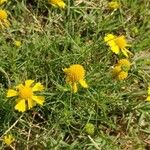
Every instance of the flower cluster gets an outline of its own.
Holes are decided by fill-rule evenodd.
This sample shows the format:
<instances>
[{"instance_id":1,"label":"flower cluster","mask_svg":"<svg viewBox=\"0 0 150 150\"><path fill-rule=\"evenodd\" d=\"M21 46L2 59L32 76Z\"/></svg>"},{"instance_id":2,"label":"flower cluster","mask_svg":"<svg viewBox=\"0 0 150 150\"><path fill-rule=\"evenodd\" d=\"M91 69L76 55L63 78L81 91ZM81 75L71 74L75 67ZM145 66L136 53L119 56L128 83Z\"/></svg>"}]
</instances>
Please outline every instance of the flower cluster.
<instances>
[{"instance_id":1,"label":"flower cluster","mask_svg":"<svg viewBox=\"0 0 150 150\"><path fill-rule=\"evenodd\" d=\"M39 82L35 82L35 80L27 80L17 85L12 88L8 89L6 96L8 98L14 99L14 109L22 113L27 111L33 108L38 105L43 106L46 102L45 97L43 92L44 90L44 85ZM104 41L109 48L115 55L120 56L119 59L117 56L117 62L114 66L112 70L112 73L113 77L120 81L124 80L127 78L131 68L131 64L130 59L132 55L131 51L129 49L131 46L128 42L125 35L116 35L108 33L103 38ZM63 72L65 77L66 85L68 85L73 93L77 93L80 86L81 86L86 89L89 88L89 85L85 78L86 78L86 69L80 64L73 64L68 67L63 69L62 73ZM6 28L10 26L10 23L8 19L8 15L9 13L5 10L4 9L0 9L0 29L2 29ZM66 3L62 0L48 0L48 1L52 6L64 9L65 7L66 9ZM95 133L95 128L93 124L89 123L87 123L84 128L84 130L87 134L92 135ZM15 140L15 138L10 134L7 135L3 134L5 135L3 139L4 143L7 145L11 145ZM113 10L117 10L121 6L119 2L115 1L110 1L112 2L108 2L108 5L109 9ZM22 46L22 42L18 40L13 40L13 42L14 48ZM146 99L148 101L150 101L150 86L148 89L148 95ZM0 5L4 5L7 0L0 0Z\"/></svg>"},{"instance_id":2,"label":"flower cluster","mask_svg":"<svg viewBox=\"0 0 150 150\"><path fill-rule=\"evenodd\" d=\"M122 60L119 60L117 64L115 66L112 71L114 77L118 79L119 80L125 80L123 79L127 78L128 74L129 69L130 71L131 62L130 64L129 60L125 59L120 59Z\"/></svg>"},{"instance_id":3,"label":"flower cluster","mask_svg":"<svg viewBox=\"0 0 150 150\"><path fill-rule=\"evenodd\" d=\"M15 108L15 110L17 110L21 112L25 112L25 111L30 109L34 107L36 104L43 105L43 104L45 101L45 97L43 96L37 96L36 97L35 92L43 91L44 89L44 87L40 82L36 83L35 84L34 80L26 80L25 82L14 87L14 89L9 89L7 93L7 97L15 97L17 98ZM66 75L66 81L71 87L73 92L76 93L78 89L77 86L77 85L79 82L81 86L85 88L88 88L88 86L84 78L85 78L85 70L82 65L77 64L73 64L75 65L72 65L68 68L63 69L63 70Z\"/></svg>"}]
</instances>

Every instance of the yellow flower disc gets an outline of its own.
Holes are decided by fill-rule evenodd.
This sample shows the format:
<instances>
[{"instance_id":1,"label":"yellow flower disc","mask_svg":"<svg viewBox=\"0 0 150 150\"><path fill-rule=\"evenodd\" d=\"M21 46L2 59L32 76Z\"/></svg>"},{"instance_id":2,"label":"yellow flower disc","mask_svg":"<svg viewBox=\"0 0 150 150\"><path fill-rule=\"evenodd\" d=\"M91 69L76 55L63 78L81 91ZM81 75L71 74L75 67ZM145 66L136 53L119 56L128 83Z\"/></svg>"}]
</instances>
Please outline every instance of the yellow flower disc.
<instances>
[{"instance_id":1,"label":"yellow flower disc","mask_svg":"<svg viewBox=\"0 0 150 150\"><path fill-rule=\"evenodd\" d=\"M0 10L0 20L2 21L6 19L7 19L8 15L6 11L4 10Z\"/></svg>"},{"instance_id":2,"label":"yellow flower disc","mask_svg":"<svg viewBox=\"0 0 150 150\"><path fill-rule=\"evenodd\" d=\"M120 65L121 66L123 71L129 71L130 69L131 64L128 59L122 59L118 61L118 65Z\"/></svg>"},{"instance_id":3,"label":"yellow flower disc","mask_svg":"<svg viewBox=\"0 0 150 150\"><path fill-rule=\"evenodd\" d=\"M123 80L127 78L128 74L128 72L122 71L118 74L118 80Z\"/></svg>"}]
</instances>

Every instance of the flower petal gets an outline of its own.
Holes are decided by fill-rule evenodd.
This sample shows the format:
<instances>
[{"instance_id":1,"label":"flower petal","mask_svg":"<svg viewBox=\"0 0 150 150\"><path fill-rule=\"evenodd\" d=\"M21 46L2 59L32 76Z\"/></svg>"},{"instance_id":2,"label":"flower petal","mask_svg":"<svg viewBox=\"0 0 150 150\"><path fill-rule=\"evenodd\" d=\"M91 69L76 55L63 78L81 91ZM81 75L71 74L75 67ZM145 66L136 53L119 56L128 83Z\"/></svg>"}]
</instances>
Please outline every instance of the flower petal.
<instances>
[{"instance_id":1,"label":"flower petal","mask_svg":"<svg viewBox=\"0 0 150 150\"><path fill-rule=\"evenodd\" d=\"M69 76L67 76L65 80L67 82L65 83L72 84L72 81L71 83Z\"/></svg>"},{"instance_id":2,"label":"flower petal","mask_svg":"<svg viewBox=\"0 0 150 150\"><path fill-rule=\"evenodd\" d=\"M116 54L119 54L120 51L118 46L115 44L110 46L112 51Z\"/></svg>"},{"instance_id":3,"label":"flower petal","mask_svg":"<svg viewBox=\"0 0 150 150\"><path fill-rule=\"evenodd\" d=\"M18 92L12 89L9 89L7 93L7 97L13 97L18 95Z\"/></svg>"},{"instance_id":4,"label":"flower petal","mask_svg":"<svg viewBox=\"0 0 150 150\"><path fill-rule=\"evenodd\" d=\"M35 80L26 80L25 82L25 86L26 86L30 87L34 81Z\"/></svg>"},{"instance_id":5,"label":"flower petal","mask_svg":"<svg viewBox=\"0 0 150 150\"><path fill-rule=\"evenodd\" d=\"M112 34L108 34L104 37L104 41L107 42L114 39L116 37Z\"/></svg>"},{"instance_id":6,"label":"flower petal","mask_svg":"<svg viewBox=\"0 0 150 150\"><path fill-rule=\"evenodd\" d=\"M10 26L10 22L6 19L4 21L3 19L5 27L9 27Z\"/></svg>"},{"instance_id":7,"label":"flower petal","mask_svg":"<svg viewBox=\"0 0 150 150\"><path fill-rule=\"evenodd\" d=\"M33 93L35 91L40 91L44 90L44 86L39 82L35 84L32 89Z\"/></svg>"},{"instance_id":8,"label":"flower petal","mask_svg":"<svg viewBox=\"0 0 150 150\"><path fill-rule=\"evenodd\" d=\"M15 109L21 112L25 112L26 110L26 108L25 99L23 99L19 100L19 102L15 105Z\"/></svg>"},{"instance_id":9,"label":"flower petal","mask_svg":"<svg viewBox=\"0 0 150 150\"><path fill-rule=\"evenodd\" d=\"M76 93L78 89L77 88L77 84L75 83L73 83L72 87L73 93Z\"/></svg>"},{"instance_id":10,"label":"flower petal","mask_svg":"<svg viewBox=\"0 0 150 150\"><path fill-rule=\"evenodd\" d=\"M34 107L35 106L35 102L31 99L28 99L27 103L28 101L28 109L30 109Z\"/></svg>"},{"instance_id":11,"label":"flower petal","mask_svg":"<svg viewBox=\"0 0 150 150\"><path fill-rule=\"evenodd\" d=\"M79 84L80 83L82 87L87 88L88 88L88 85L85 80L81 79L83 80L79 80Z\"/></svg>"},{"instance_id":12,"label":"flower petal","mask_svg":"<svg viewBox=\"0 0 150 150\"><path fill-rule=\"evenodd\" d=\"M64 68L63 71L65 74L68 70L68 68Z\"/></svg>"},{"instance_id":13,"label":"flower petal","mask_svg":"<svg viewBox=\"0 0 150 150\"><path fill-rule=\"evenodd\" d=\"M146 99L146 101L149 101L150 103L150 97L149 95Z\"/></svg>"},{"instance_id":14,"label":"flower petal","mask_svg":"<svg viewBox=\"0 0 150 150\"><path fill-rule=\"evenodd\" d=\"M45 100L44 96L32 96L32 99L37 103L41 105L43 105L43 104Z\"/></svg>"},{"instance_id":15,"label":"flower petal","mask_svg":"<svg viewBox=\"0 0 150 150\"><path fill-rule=\"evenodd\" d=\"M128 52L126 48L122 49L121 48L122 53L127 57L128 57Z\"/></svg>"},{"instance_id":16,"label":"flower petal","mask_svg":"<svg viewBox=\"0 0 150 150\"><path fill-rule=\"evenodd\" d=\"M16 89L19 89L23 87L25 85L22 84L20 84L16 86Z\"/></svg>"},{"instance_id":17,"label":"flower petal","mask_svg":"<svg viewBox=\"0 0 150 150\"><path fill-rule=\"evenodd\" d=\"M66 4L62 1L64 0L55 1L57 0L49 0L49 2L50 2L52 6L56 7L65 8L66 6Z\"/></svg>"},{"instance_id":18,"label":"flower petal","mask_svg":"<svg viewBox=\"0 0 150 150\"><path fill-rule=\"evenodd\" d=\"M66 4L62 1L61 0L58 4L59 7L61 8L65 8L66 6Z\"/></svg>"}]
</instances>

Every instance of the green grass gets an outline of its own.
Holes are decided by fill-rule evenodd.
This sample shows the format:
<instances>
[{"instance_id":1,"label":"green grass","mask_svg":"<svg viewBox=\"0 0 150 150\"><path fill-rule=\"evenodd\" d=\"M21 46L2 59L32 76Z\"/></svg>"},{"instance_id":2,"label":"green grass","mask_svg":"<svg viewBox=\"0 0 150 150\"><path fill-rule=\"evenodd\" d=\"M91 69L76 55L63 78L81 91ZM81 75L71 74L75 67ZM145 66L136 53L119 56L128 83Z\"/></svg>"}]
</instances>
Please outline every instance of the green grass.
<instances>
[{"instance_id":1,"label":"green grass","mask_svg":"<svg viewBox=\"0 0 150 150\"><path fill-rule=\"evenodd\" d=\"M9 19L11 23L11 27L6 30L0 30L0 45L1 49L0 56L0 143L0 149L33 150L84 150L102 149L113 150L148 150L150 147L150 141L149 137L150 131L150 103L145 102L147 94L147 89L150 82L150 29L150 9L150 4L149 0L121 0L122 5L120 9L113 12L107 9L107 1L103 0L98 1L91 0L77 4L71 1L66 2L68 6L67 9L63 10L50 6L46 1L39 0L34 2L22 0L23 1L11 1L0 7L9 11ZM44 93L46 100L43 107L36 106L31 110L24 113L20 113L14 110L14 101L10 99L6 98L7 89L16 85L27 79L33 79L40 82L45 85L45 89ZM132 46L130 49L134 55L130 59L133 65L126 80L120 82L113 79L111 73L111 68L121 56L114 55L104 41L104 36L108 33L113 33L117 35L125 35ZM86 80L89 85L89 89L85 89L79 88L78 93L74 94L69 91L65 91L67 87L62 69L76 63L81 64L86 68ZM2 142L4 133L10 133L15 137L15 141L9 148ZM87 123L91 123L95 126L95 131L93 135L88 135L84 128ZM16 48L13 44L13 40L22 40L22 47Z\"/></svg>"}]
</instances>

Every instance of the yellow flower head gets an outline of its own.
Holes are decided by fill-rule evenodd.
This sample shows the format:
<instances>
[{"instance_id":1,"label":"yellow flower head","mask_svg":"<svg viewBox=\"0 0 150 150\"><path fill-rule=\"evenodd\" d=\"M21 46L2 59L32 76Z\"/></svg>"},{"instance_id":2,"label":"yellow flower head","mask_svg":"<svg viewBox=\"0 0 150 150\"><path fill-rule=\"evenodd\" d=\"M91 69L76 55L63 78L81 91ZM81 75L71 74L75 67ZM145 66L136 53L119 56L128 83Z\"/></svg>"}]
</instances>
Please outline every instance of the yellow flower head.
<instances>
[{"instance_id":1,"label":"yellow flower head","mask_svg":"<svg viewBox=\"0 0 150 150\"><path fill-rule=\"evenodd\" d=\"M6 11L5 10L1 10L0 8L0 20L3 21L5 19L7 19L8 15Z\"/></svg>"},{"instance_id":2,"label":"yellow flower head","mask_svg":"<svg viewBox=\"0 0 150 150\"><path fill-rule=\"evenodd\" d=\"M21 45L21 41L16 41L18 40L14 41L14 45L17 47L20 47Z\"/></svg>"},{"instance_id":3,"label":"yellow flower head","mask_svg":"<svg viewBox=\"0 0 150 150\"><path fill-rule=\"evenodd\" d=\"M112 73L114 77L118 78L118 80L125 80L123 79L127 78L128 74L128 72L130 69L131 64L128 59L121 59L121 61L120 59L114 68L113 67Z\"/></svg>"},{"instance_id":4,"label":"yellow flower head","mask_svg":"<svg viewBox=\"0 0 150 150\"><path fill-rule=\"evenodd\" d=\"M5 135L3 141L5 144L10 145L11 145L11 143L15 141L14 137L10 134L9 135Z\"/></svg>"},{"instance_id":5,"label":"yellow flower head","mask_svg":"<svg viewBox=\"0 0 150 150\"><path fill-rule=\"evenodd\" d=\"M4 10L0 9L0 28L9 27L10 26L10 22L7 20L8 16L7 12Z\"/></svg>"},{"instance_id":6,"label":"yellow flower head","mask_svg":"<svg viewBox=\"0 0 150 150\"><path fill-rule=\"evenodd\" d=\"M41 91L43 91L44 88L42 84L40 83L39 82L34 84L34 80L27 80L26 79L25 84L18 84L20 85L16 86L16 90L10 89L9 89L7 93L7 97L12 97L16 96L18 97L17 102L16 106L15 104L15 109L21 112L25 112L26 110L30 109L36 105L36 104L43 105L43 104L45 100L46 99L42 96L38 96L34 95L34 92Z\"/></svg>"},{"instance_id":7,"label":"yellow flower head","mask_svg":"<svg viewBox=\"0 0 150 150\"><path fill-rule=\"evenodd\" d=\"M148 88L148 96L146 100L146 101L150 101L150 85Z\"/></svg>"},{"instance_id":8,"label":"yellow flower head","mask_svg":"<svg viewBox=\"0 0 150 150\"><path fill-rule=\"evenodd\" d=\"M5 2L7 2L7 0L0 0L0 5L1 5Z\"/></svg>"},{"instance_id":9,"label":"yellow flower head","mask_svg":"<svg viewBox=\"0 0 150 150\"><path fill-rule=\"evenodd\" d=\"M72 88L73 92L76 93L77 91L77 85L78 81L80 83L82 87L87 88L88 88L88 86L85 80L84 81L85 74L85 70L82 65L77 64L73 64L75 65L72 65L68 68L63 69L64 73L65 71L66 77L66 82L69 83Z\"/></svg>"},{"instance_id":10,"label":"yellow flower head","mask_svg":"<svg viewBox=\"0 0 150 150\"><path fill-rule=\"evenodd\" d=\"M116 65L113 69L112 72L113 76L117 76L121 71L121 66L120 65Z\"/></svg>"},{"instance_id":11,"label":"yellow flower head","mask_svg":"<svg viewBox=\"0 0 150 150\"><path fill-rule=\"evenodd\" d=\"M123 80L127 78L128 74L128 72L122 71L118 74L118 80Z\"/></svg>"},{"instance_id":12,"label":"yellow flower head","mask_svg":"<svg viewBox=\"0 0 150 150\"><path fill-rule=\"evenodd\" d=\"M121 6L120 5L117 1L112 1L108 3L108 7L111 9L117 9Z\"/></svg>"},{"instance_id":13,"label":"yellow flower head","mask_svg":"<svg viewBox=\"0 0 150 150\"><path fill-rule=\"evenodd\" d=\"M118 65L120 65L123 71L129 71L130 69L131 64L129 60L127 59L122 59L118 61Z\"/></svg>"},{"instance_id":14,"label":"yellow flower head","mask_svg":"<svg viewBox=\"0 0 150 150\"><path fill-rule=\"evenodd\" d=\"M49 0L49 3L55 7L65 8L66 6L66 5L63 0Z\"/></svg>"},{"instance_id":15,"label":"yellow flower head","mask_svg":"<svg viewBox=\"0 0 150 150\"><path fill-rule=\"evenodd\" d=\"M129 47L131 45L128 45L126 40L124 36L118 36L118 37L112 34L109 34L104 37L104 41L109 45L113 53L114 51L115 54L119 54L120 52L120 51L127 57L128 57L128 53L131 54L133 54L125 47Z\"/></svg>"}]
</instances>

